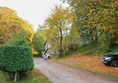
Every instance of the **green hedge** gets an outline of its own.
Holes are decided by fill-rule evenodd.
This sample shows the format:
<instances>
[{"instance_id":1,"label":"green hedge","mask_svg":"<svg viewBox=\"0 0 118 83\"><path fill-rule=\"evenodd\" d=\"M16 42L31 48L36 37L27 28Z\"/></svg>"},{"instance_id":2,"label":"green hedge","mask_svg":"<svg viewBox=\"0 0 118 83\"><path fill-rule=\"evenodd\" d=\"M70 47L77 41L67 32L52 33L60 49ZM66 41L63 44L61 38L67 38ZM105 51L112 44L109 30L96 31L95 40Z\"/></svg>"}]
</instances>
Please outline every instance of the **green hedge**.
<instances>
[{"instance_id":1,"label":"green hedge","mask_svg":"<svg viewBox=\"0 0 118 83\"><path fill-rule=\"evenodd\" d=\"M0 46L0 69L4 71L11 72L26 72L24 71L32 70L34 66L33 61L33 57L31 49L32 48L20 46Z\"/></svg>"}]
</instances>

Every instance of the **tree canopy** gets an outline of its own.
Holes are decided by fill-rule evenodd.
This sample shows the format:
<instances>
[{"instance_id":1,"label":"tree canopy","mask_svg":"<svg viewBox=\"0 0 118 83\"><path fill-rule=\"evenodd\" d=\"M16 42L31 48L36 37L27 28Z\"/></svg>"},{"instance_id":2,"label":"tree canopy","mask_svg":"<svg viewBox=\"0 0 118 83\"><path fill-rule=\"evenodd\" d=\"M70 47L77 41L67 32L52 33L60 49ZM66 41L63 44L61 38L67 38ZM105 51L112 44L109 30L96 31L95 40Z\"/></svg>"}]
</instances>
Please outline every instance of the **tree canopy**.
<instances>
[{"instance_id":1,"label":"tree canopy","mask_svg":"<svg viewBox=\"0 0 118 83\"><path fill-rule=\"evenodd\" d=\"M54 49L60 53L60 56L63 56L64 52L64 39L65 35L69 34L70 33L70 29L72 24L72 22L74 18L74 14L72 13L71 8L64 8L60 6L55 6L54 10L52 12L49 17L45 20L45 25L46 29L43 29L46 31L45 35L46 39L53 48Z\"/></svg>"},{"instance_id":2,"label":"tree canopy","mask_svg":"<svg viewBox=\"0 0 118 83\"><path fill-rule=\"evenodd\" d=\"M92 43L94 42L98 44L98 46L102 47L102 46L108 49L111 48L109 47L115 45L118 40L118 27L117 29L118 23L118 0L62 0L64 1L68 3L69 3L73 10L76 16L76 18L74 22L73 29L73 30L77 30L79 34L77 34L81 36L81 38L87 39L88 37L88 41L92 42Z\"/></svg>"},{"instance_id":3,"label":"tree canopy","mask_svg":"<svg viewBox=\"0 0 118 83\"><path fill-rule=\"evenodd\" d=\"M34 33L34 31L31 25L22 19L23 18L18 17L15 11L9 8L5 7L0 7L0 44L5 44L12 34L19 33L17 32L25 31L27 35L26 35L28 40L31 41L32 37Z\"/></svg>"},{"instance_id":4,"label":"tree canopy","mask_svg":"<svg viewBox=\"0 0 118 83\"><path fill-rule=\"evenodd\" d=\"M118 0L60 0L67 3L71 6L70 7L64 8L60 6L55 6L55 7L52 12L49 16L45 21L45 22L42 34L44 35L44 37L51 46L53 51L58 51L60 54L60 56L64 54L64 53L74 49L78 46L85 44L91 43L96 45L101 51L103 51L102 49L103 47L105 52L106 51L110 50L110 48L116 45L118 45L118 27L117 29L118 23Z\"/></svg>"}]
</instances>

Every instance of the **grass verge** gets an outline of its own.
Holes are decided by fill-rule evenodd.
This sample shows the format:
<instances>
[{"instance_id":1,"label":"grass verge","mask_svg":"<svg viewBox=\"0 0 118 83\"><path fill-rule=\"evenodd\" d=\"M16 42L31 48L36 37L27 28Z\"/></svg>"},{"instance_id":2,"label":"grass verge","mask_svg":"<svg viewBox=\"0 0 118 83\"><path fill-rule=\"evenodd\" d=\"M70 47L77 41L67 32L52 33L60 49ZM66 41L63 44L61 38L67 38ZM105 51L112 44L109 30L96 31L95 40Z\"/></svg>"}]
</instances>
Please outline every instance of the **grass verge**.
<instances>
[{"instance_id":1,"label":"grass verge","mask_svg":"<svg viewBox=\"0 0 118 83\"><path fill-rule=\"evenodd\" d=\"M35 69L34 70L30 72L26 75L23 76L22 80L21 80L17 82L14 83L51 83L47 78L47 77L42 74L39 70ZM13 83L13 81L10 81L7 76L6 76L4 72L0 71L0 83Z\"/></svg>"}]
</instances>

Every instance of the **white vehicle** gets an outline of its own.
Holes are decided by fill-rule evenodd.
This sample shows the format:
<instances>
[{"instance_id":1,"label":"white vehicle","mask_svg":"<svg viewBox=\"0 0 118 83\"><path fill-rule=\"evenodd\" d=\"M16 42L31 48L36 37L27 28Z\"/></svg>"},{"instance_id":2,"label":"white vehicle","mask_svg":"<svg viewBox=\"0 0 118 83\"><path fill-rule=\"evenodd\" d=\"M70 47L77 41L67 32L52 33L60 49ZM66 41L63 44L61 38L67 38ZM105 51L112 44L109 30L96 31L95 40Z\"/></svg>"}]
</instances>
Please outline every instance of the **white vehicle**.
<instances>
[{"instance_id":1,"label":"white vehicle","mask_svg":"<svg viewBox=\"0 0 118 83\"><path fill-rule=\"evenodd\" d=\"M52 56L53 55L47 54L46 55L49 60Z\"/></svg>"},{"instance_id":2,"label":"white vehicle","mask_svg":"<svg viewBox=\"0 0 118 83\"><path fill-rule=\"evenodd\" d=\"M45 59L49 59L53 56L49 54L44 54L44 52L42 52L42 57Z\"/></svg>"}]
</instances>

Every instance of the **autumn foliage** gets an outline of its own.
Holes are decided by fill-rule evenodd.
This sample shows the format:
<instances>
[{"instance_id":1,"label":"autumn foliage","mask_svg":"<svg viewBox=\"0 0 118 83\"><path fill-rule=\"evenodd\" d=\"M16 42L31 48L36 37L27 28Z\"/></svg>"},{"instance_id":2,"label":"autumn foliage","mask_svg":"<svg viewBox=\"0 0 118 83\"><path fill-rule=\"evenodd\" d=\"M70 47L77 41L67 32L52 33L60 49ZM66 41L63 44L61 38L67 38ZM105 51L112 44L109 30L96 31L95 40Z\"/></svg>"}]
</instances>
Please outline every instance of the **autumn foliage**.
<instances>
[{"instance_id":1,"label":"autumn foliage","mask_svg":"<svg viewBox=\"0 0 118 83\"><path fill-rule=\"evenodd\" d=\"M0 7L0 44L6 44L8 40L9 40L11 35L16 34L22 31L26 32L26 36L29 42L30 41L31 42L33 34L34 34L34 31L31 25L22 19L23 18L18 17L15 11L16 10L9 9L11 8L4 7Z\"/></svg>"}]
</instances>

